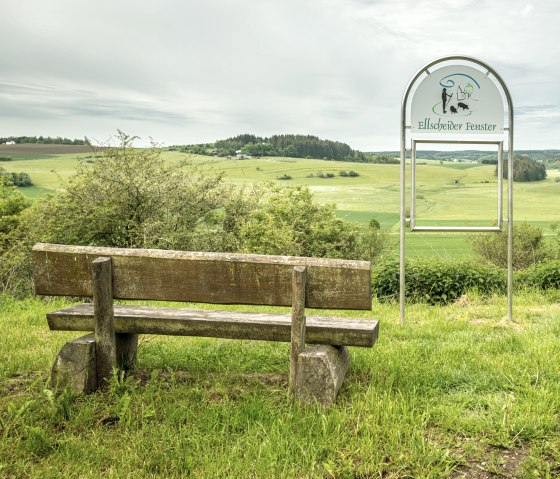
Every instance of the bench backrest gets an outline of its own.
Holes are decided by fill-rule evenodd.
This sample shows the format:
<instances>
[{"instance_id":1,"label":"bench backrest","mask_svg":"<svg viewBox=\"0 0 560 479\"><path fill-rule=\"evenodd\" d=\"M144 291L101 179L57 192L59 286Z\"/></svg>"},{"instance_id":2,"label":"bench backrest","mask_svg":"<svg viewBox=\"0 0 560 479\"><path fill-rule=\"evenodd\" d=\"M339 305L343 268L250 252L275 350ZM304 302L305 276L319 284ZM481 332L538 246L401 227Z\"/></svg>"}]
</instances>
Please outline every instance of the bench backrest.
<instances>
[{"instance_id":1,"label":"bench backrest","mask_svg":"<svg viewBox=\"0 0 560 479\"><path fill-rule=\"evenodd\" d=\"M111 257L113 266L113 295L115 299L134 299L195 302L225 304L246 304L280 306L290 306L292 302L292 271L294 266L307 266L306 307L326 309L371 309L371 262L363 261L277 256L195 252L58 245L38 243L34 247L32 253L33 258L35 291L40 295L69 296L92 296L92 283L91 262L98 257Z\"/></svg>"}]
</instances>

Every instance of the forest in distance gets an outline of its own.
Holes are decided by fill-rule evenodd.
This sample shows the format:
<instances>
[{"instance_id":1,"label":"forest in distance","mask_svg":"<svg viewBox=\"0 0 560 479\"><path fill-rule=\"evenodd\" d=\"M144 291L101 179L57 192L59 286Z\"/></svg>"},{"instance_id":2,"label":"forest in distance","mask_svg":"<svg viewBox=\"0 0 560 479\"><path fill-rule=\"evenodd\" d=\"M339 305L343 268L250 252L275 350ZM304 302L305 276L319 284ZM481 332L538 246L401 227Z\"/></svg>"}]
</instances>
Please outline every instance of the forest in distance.
<instances>
[{"instance_id":1,"label":"forest in distance","mask_svg":"<svg viewBox=\"0 0 560 479\"><path fill-rule=\"evenodd\" d=\"M266 138L251 134L240 134L233 137L207 143L172 145L165 148L172 151L211 156L230 156L241 155L254 157L275 156L342 161L388 164L399 164L400 151L394 150L368 151L360 151L343 142L320 138L313 135L291 134L277 134ZM93 145L87 137L83 139L71 139L63 137L35 136L9 136L0 138L0 161L7 161L11 159L7 151L12 144L20 146L28 144L40 149L40 145L90 146L96 150L106 145ZM416 156L423 159L447 161L472 162L487 164L497 164L497 151L481 150L452 150L448 151L419 149ZM560 169L560 149L525 149L515 151L516 155L526 157L544 164L547 169Z\"/></svg>"}]
</instances>

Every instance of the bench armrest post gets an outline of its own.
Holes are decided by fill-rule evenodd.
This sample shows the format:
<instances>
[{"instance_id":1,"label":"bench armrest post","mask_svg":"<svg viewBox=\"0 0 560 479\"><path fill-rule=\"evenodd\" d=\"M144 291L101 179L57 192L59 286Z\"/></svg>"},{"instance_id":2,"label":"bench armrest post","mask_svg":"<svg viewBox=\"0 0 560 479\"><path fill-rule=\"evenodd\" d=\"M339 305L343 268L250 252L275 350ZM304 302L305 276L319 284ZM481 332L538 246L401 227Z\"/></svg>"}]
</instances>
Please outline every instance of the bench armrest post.
<instances>
[{"instance_id":1,"label":"bench armrest post","mask_svg":"<svg viewBox=\"0 0 560 479\"><path fill-rule=\"evenodd\" d=\"M99 257L92 262L92 272L93 300L95 324L96 362L97 377L99 386L105 386L113 370L117 366L116 353L116 342L113 307L112 268L111 258L105 257Z\"/></svg>"},{"instance_id":2,"label":"bench armrest post","mask_svg":"<svg viewBox=\"0 0 560 479\"><path fill-rule=\"evenodd\" d=\"M291 333L290 377L289 378L289 389L290 393L294 393L296 385L298 359L299 355L305 346L306 326L305 308L306 300L306 288L307 272L305 266L294 266L292 274L292 310Z\"/></svg>"}]
</instances>

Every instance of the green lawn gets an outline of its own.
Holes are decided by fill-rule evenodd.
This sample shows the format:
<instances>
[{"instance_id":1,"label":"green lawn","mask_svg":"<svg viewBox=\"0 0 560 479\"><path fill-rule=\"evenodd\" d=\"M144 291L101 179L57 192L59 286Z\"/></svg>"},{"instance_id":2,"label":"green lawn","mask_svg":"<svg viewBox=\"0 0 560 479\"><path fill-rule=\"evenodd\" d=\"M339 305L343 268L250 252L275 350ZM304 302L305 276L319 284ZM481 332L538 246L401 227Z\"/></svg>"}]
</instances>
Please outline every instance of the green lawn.
<instances>
[{"instance_id":1,"label":"green lawn","mask_svg":"<svg viewBox=\"0 0 560 479\"><path fill-rule=\"evenodd\" d=\"M551 478L560 476L560 350L558 346L560 308L558 291L547 295L528 293L514 296L514 324L504 323L505 298L482 299L475 296L464 297L460 304L443 307L408 305L406 326L398 323L398 305L375 304L372 312L335 314L378 318L381 325L379 342L371 349L351 348L351 367L337 404L329 409L297 406L287 397L288 344L194 338L142 337L137 368L130 378L113 381L110 390L79 398L67 393L54 396L48 385L49 369L61 345L77 334L48 331L44 313L67 304L62 300L16 300L0 297L4 335L0 344L0 477L11 478L172 478L189 477L212 478L236 477L269 478L459 478L484 477Z\"/></svg>"}]
</instances>

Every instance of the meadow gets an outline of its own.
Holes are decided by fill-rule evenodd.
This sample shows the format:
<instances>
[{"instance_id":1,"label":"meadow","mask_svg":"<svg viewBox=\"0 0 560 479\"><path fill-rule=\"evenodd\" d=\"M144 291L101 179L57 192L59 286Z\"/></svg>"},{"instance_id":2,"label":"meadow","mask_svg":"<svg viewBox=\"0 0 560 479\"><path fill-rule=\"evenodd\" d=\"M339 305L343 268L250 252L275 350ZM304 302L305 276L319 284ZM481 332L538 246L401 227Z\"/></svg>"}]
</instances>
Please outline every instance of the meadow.
<instances>
[{"instance_id":1,"label":"meadow","mask_svg":"<svg viewBox=\"0 0 560 479\"><path fill-rule=\"evenodd\" d=\"M273 157L268 158L233 159L183 154L164 150L163 155L170 163L186 159L201 171L208 173L224 173L227 180L240 185L248 185L267 181L288 186L308 186L319 202L336 204L339 215L347 220L367 224L374 217L383 227L391 230L395 239L395 254L397 250L399 214L399 165L371 164ZM469 225L490 226L497 218L497 180L494 174L494 166L418 159L417 174L417 224L422 225L437 225L450 226ZM31 177L35 185L21 190L28 197L34 199L62 187L64 181L71 176L80 162L94 161L92 153L82 152L61 153L57 150L41 154L34 150L17 154L11 153L12 161L0 163L8 171L27 172ZM545 181L514 184L514 221L527 221L541 227L550 234L550 222L560 222L560 209L553 207L560 192L560 171L552 170ZM471 258L473 252L465 234L456 233L430 233L407 234L407 257ZM352 170L360 176L339 176L340 171L348 172ZM507 184L504 184L504 200L507 196ZM334 174L332 178L321 178L328 173ZM285 175L290 176L290 180L278 180ZM408 184L410 179L410 165L407 172ZM0 148L0 156L8 155ZM504 203L504 217L508 211ZM406 201L410 202L409 190Z\"/></svg>"},{"instance_id":2,"label":"meadow","mask_svg":"<svg viewBox=\"0 0 560 479\"><path fill-rule=\"evenodd\" d=\"M373 348L350 348L351 366L336 404L330 408L298 405L288 394L289 345L281 343L176 337L141 336L137 366L129 376L115 373L107 389L85 396L53 389L49 381L51 365L63 344L79 334L48 330L45 313L69 305L69 299L29 297L23 300L0 295L2 338L0 345L0 478L226 478L340 478L427 479L560 478L560 354L559 343L560 291L515 290L512 321L505 321L506 298L469 292L450 305L407 304L406 324L399 324L399 304L374 302L372 311L321 311L321 314L379 319L380 338ZM374 217L398 239L399 166L278 158L238 160L191 156L188 161L204 172L224 173L227 180L242 186L271 180L280 185L307 185L322 203L338 203L340 216L366 225ZM418 168L418 220L448 224L491 222L496 210L496 180L491 166L424 161ZM22 191L38 202L43 194L60 189L81 162L95 161L89 153L51 153L47 157L30 151L0 164L9 171L28 172L36 185ZM548 227L549 222L560 220L554 201L559 192L558 172L551 172L544 182L515 184L515 218ZM408 255L460 258L471 255L465 235L408 234ZM270 311L283 308L225 306L233 310ZM163 152L168 162L179 162L185 155ZM338 176L340 170L354 170L359 176ZM170 306L213 308L209 305L174 304ZM318 172L334 174L333 178L321 178ZM291 180L277 180L287 174Z\"/></svg>"},{"instance_id":3,"label":"meadow","mask_svg":"<svg viewBox=\"0 0 560 479\"><path fill-rule=\"evenodd\" d=\"M67 300L30 298L22 301L0 296L4 340L0 344L0 476L6 478L172 478L189 477L212 478L455 478L552 478L560 475L560 437L558 433L560 398L559 291L549 293L521 292L514 297L515 323L504 322L505 298L468 295L458 303L440 308L415 303L408 307L408 322L403 326L398 323L398 305L374 303L373 312L335 312L342 315L378 318L381 323L380 337L373 349L351 348L351 367L336 405L328 409L295 404L287 394L289 345L283 343L146 336L141 338L138 367L130 377L114 376L108 389L84 397L50 389L49 370L60 347L77 333L49 332L44 313L68 305Z\"/></svg>"}]
</instances>

